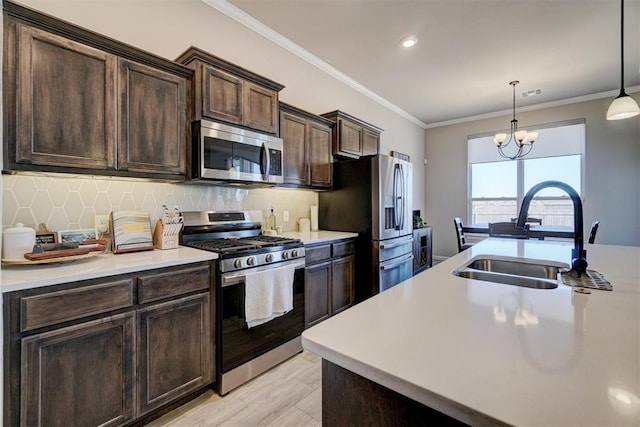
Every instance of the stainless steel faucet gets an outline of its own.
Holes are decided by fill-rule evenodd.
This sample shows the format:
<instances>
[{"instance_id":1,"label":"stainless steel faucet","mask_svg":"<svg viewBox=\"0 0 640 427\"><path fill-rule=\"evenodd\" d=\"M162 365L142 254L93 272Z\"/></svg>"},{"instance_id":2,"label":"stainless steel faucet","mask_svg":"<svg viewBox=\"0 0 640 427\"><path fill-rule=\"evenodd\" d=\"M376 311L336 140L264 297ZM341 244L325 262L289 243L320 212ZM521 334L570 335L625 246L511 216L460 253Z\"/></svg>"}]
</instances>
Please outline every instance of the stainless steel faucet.
<instances>
[{"instance_id":1,"label":"stainless steel faucet","mask_svg":"<svg viewBox=\"0 0 640 427\"><path fill-rule=\"evenodd\" d=\"M573 202L574 214L574 248L572 251L572 271L575 271L579 278L582 274L586 274L586 270L588 265L586 258L586 251L584 248L583 223L583 212L582 203L579 195L572 187L565 183L558 181L544 181L532 187L525 195L521 206L517 223L517 227L524 227L528 216L528 212L531 201L536 193L545 188L554 187L564 190L569 196Z\"/></svg>"}]
</instances>

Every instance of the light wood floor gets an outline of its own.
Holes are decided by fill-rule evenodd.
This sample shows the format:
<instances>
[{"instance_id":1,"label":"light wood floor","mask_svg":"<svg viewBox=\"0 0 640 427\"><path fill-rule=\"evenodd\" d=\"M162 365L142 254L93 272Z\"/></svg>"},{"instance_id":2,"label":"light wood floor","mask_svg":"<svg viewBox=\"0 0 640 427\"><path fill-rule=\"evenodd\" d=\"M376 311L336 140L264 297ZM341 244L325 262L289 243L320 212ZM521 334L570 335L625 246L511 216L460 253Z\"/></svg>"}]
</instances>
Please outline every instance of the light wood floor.
<instances>
[{"instance_id":1,"label":"light wood floor","mask_svg":"<svg viewBox=\"0 0 640 427\"><path fill-rule=\"evenodd\" d=\"M173 427L236 426L292 426L301 427L321 425L321 358L311 353L304 351L249 382L221 397L212 391L208 391L199 397L147 425L152 427L169 426Z\"/></svg>"}]
</instances>

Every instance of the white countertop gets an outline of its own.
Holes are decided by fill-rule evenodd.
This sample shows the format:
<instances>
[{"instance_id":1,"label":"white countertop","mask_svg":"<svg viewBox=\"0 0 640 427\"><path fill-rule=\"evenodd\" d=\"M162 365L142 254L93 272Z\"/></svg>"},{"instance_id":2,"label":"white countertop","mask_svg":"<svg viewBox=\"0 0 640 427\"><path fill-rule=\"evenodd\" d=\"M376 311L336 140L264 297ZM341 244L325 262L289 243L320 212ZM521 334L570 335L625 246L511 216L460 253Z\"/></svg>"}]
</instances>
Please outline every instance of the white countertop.
<instances>
[{"instance_id":1,"label":"white countertop","mask_svg":"<svg viewBox=\"0 0 640 427\"><path fill-rule=\"evenodd\" d=\"M471 424L477 424L487 417L513 425L562 426L640 425L640 247L586 245L589 268L600 272L613 284L613 292L592 290L590 295L576 293L564 284L553 290L532 289L461 278L452 275L451 271L480 253L569 262L572 243L490 238L424 272L305 331L302 336L303 347L338 365L420 402ZM526 326L514 325L516 313L525 320Z\"/></svg>"},{"instance_id":2,"label":"white countertop","mask_svg":"<svg viewBox=\"0 0 640 427\"><path fill-rule=\"evenodd\" d=\"M299 232L285 232L280 236L299 239L306 245L333 241L350 238L355 238L359 234L350 232L329 231L319 230L320 231L307 233Z\"/></svg>"},{"instance_id":3,"label":"white countertop","mask_svg":"<svg viewBox=\"0 0 640 427\"><path fill-rule=\"evenodd\" d=\"M71 262L56 264L44 264L31 266L19 265L3 265L0 271L0 287L2 293L70 282L153 269L211 260L217 258L217 254L187 247L180 246L176 249L144 251L120 254L107 253L92 257Z\"/></svg>"}]
</instances>

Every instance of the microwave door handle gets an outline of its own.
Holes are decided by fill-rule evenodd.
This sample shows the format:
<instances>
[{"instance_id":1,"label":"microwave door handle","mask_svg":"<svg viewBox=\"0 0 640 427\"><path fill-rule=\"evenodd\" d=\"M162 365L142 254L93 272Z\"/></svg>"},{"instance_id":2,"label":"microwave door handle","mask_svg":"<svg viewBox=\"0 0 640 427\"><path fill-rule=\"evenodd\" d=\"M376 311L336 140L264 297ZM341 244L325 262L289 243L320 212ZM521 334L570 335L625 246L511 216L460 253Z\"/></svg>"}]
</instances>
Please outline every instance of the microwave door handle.
<instances>
[{"instance_id":1,"label":"microwave door handle","mask_svg":"<svg viewBox=\"0 0 640 427\"><path fill-rule=\"evenodd\" d=\"M269 147L267 142L265 141L262 146L262 150L264 155L266 166L262 173L263 177L263 180L268 181L270 170L270 162Z\"/></svg>"}]
</instances>

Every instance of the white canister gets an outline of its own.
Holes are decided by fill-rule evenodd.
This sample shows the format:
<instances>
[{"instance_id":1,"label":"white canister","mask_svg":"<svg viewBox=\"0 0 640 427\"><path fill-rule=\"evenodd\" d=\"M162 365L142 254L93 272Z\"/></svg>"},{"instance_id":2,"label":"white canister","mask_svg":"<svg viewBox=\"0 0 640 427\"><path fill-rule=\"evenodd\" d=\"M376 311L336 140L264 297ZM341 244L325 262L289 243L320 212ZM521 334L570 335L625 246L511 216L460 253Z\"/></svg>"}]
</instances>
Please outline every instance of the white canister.
<instances>
[{"instance_id":1,"label":"white canister","mask_svg":"<svg viewBox=\"0 0 640 427\"><path fill-rule=\"evenodd\" d=\"M298 226L299 230L297 231L304 233L309 233L311 228L310 225L310 219L308 218L300 218L298 221Z\"/></svg>"},{"instance_id":2,"label":"white canister","mask_svg":"<svg viewBox=\"0 0 640 427\"><path fill-rule=\"evenodd\" d=\"M2 258L9 260L24 260L24 253L31 253L35 244L35 230L25 226L21 223L17 223L15 227L7 229L3 232L2 253Z\"/></svg>"}]
</instances>

